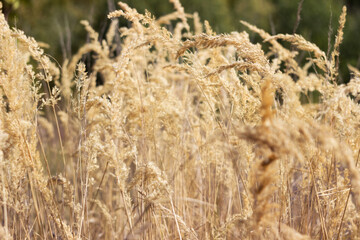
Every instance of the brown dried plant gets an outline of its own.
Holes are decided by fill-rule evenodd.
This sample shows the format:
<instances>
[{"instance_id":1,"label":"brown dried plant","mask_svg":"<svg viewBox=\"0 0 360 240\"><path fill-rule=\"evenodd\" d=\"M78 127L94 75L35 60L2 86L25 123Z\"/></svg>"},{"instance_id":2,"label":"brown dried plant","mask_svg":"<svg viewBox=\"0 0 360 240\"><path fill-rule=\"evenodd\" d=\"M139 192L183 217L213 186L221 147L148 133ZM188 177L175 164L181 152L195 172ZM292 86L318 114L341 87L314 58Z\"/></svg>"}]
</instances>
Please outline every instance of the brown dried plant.
<instances>
[{"instance_id":1,"label":"brown dried plant","mask_svg":"<svg viewBox=\"0 0 360 240\"><path fill-rule=\"evenodd\" d=\"M352 76L347 84L340 84L338 70L341 45L346 16L346 7L342 12L333 52L328 57L323 51L300 35L280 34L274 36L246 22L241 22L264 39L265 43L252 43L247 32L224 34L216 34L207 21L201 22L197 14L187 14L178 0L170 0L176 11L156 20L147 10L143 15L123 2L119 4L120 9L108 14L112 22L104 40L99 41L99 35L87 21L82 21L90 40L59 68L44 53L37 42L19 30L10 28L2 14L0 18L0 80L1 106L0 131L0 239L358 239L360 235L360 175L357 165L360 153L360 79L359 70L349 65ZM311 57L303 64L295 61L299 51L308 51ZM86 65L80 61L86 53L93 57L93 65ZM128 27L117 28L119 16L131 22ZM314 91L320 96L318 101L312 101L308 95ZM297 48L286 49L280 40L289 42ZM264 51L263 44L270 44L269 50ZM171 31L167 28L171 22L175 23ZM194 21L195 31L189 27Z\"/></svg>"}]
</instances>

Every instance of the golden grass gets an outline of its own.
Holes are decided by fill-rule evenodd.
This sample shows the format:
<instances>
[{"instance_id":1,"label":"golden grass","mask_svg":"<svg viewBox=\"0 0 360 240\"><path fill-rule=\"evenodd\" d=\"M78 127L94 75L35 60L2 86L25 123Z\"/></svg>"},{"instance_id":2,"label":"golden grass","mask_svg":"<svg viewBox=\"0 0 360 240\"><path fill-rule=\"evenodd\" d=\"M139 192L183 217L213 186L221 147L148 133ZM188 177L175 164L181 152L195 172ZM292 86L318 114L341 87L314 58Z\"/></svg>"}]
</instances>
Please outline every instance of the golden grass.
<instances>
[{"instance_id":1,"label":"golden grass","mask_svg":"<svg viewBox=\"0 0 360 240\"><path fill-rule=\"evenodd\" d=\"M104 41L98 42L98 35L86 21L82 21L90 40L59 68L46 56L36 41L17 29L10 29L3 15L0 16L0 88L1 96L0 141L0 239L356 239L360 237L360 174L357 167L360 151L360 78L358 69L349 66L353 76L347 84L338 84L339 48L345 23L346 8L343 9L333 51L329 60L322 50L299 35L280 34L273 36L245 22L243 24L261 36L270 47L268 52L264 52L262 45L251 43L248 33L216 34L207 22L203 24L197 14L186 14L179 1L170 0L174 5L175 12L157 20L148 12L141 14L124 3L118 3L121 9L109 14L109 18L125 17L132 25L118 29L115 18ZM315 91L320 95L320 101L303 104L299 98ZM93 51L94 63L90 70L80 61L83 55ZM303 66L294 59L299 51L309 51L309 57ZM279 39L292 43L297 50L285 49ZM172 32L166 29L166 25L177 20ZM96 85L99 75L103 80L103 85ZM195 32L189 27L194 22Z\"/></svg>"}]
</instances>

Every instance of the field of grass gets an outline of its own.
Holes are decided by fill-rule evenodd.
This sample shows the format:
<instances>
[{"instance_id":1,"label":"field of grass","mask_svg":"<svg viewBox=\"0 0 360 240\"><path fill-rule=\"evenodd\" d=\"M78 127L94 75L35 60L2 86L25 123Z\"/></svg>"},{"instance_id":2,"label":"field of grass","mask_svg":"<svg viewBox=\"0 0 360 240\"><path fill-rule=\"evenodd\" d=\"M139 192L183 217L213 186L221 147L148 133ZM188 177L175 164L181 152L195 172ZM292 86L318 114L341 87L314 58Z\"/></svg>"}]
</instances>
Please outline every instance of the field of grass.
<instances>
[{"instance_id":1,"label":"field of grass","mask_svg":"<svg viewBox=\"0 0 360 240\"><path fill-rule=\"evenodd\" d=\"M174 12L157 19L148 12L141 14L126 4L118 3L119 9L107 15L113 20L104 40L99 42L99 36L86 21L82 21L90 40L70 59L60 64L45 54L39 43L19 30L10 28L3 15L0 15L0 91L1 95L0 136L0 239L304 239L360 239L360 173L357 167L360 151L360 71L349 65L352 78L345 84L338 84L339 49L346 20L346 7L340 16L334 47L328 54L299 35L278 34L274 36L246 22L242 22L250 31L259 34L264 42L252 43L247 32L215 33L207 22L200 20L197 14L186 14L178 0L169 0L174 6ZM306 52L306 64L299 64L294 58L301 52ZM132 24L118 29L118 17L127 19ZM88 53L93 57L91 65L83 63L81 58Z\"/></svg>"}]
</instances>

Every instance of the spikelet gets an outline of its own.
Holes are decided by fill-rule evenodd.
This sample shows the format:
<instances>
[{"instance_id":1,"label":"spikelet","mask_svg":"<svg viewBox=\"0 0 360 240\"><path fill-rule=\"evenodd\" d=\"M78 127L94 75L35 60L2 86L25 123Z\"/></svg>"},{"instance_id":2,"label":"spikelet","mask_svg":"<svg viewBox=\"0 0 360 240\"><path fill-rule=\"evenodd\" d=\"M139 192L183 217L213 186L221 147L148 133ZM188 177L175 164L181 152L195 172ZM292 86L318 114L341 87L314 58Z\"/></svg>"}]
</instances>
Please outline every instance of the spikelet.
<instances>
[{"instance_id":1,"label":"spikelet","mask_svg":"<svg viewBox=\"0 0 360 240\"><path fill-rule=\"evenodd\" d=\"M188 25L187 18L185 14L184 8L182 6L179 0L169 0L174 6L177 11L179 17L182 21L184 25L188 32L190 30L190 26Z\"/></svg>"},{"instance_id":2,"label":"spikelet","mask_svg":"<svg viewBox=\"0 0 360 240\"><path fill-rule=\"evenodd\" d=\"M346 13L347 9L345 5L344 5L342 9L342 12L339 19L339 25L336 37L335 39L334 48L331 54L331 73L333 80L337 81L336 80L336 78L338 74L339 62L339 56L340 54L339 49L341 44L343 40L343 31L346 21Z\"/></svg>"},{"instance_id":3,"label":"spikelet","mask_svg":"<svg viewBox=\"0 0 360 240\"><path fill-rule=\"evenodd\" d=\"M321 50L314 44L306 40L301 36L297 34L292 35L288 34L278 34L267 39L264 41L268 41L280 39L289 42L296 47L301 50L311 52L315 55L315 59L313 59L314 63L321 69L326 72L328 69L329 63L327 60L325 52Z\"/></svg>"}]
</instances>

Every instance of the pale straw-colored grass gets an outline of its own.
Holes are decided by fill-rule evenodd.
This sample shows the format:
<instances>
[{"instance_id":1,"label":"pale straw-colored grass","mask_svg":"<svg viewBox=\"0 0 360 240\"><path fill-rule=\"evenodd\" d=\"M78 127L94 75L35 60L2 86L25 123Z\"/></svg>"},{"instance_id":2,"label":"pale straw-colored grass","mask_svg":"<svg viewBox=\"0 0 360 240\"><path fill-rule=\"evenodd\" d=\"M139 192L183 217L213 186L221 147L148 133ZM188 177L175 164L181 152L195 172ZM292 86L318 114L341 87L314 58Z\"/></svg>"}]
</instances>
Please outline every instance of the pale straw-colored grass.
<instances>
[{"instance_id":1,"label":"pale straw-colored grass","mask_svg":"<svg viewBox=\"0 0 360 240\"><path fill-rule=\"evenodd\" d=\"M360 148L360 85L359 70L349 65L352 77L347 84L338 84L339 49L345 25L346 7L341 15L333 52L329 59L323 51L300 35L280 34L273 36L247 22L241 22L264 39L265 43L251 43L248 33L216 34L206 20L203 24L198 15L186 13L179 1L171 0L175 11L157 20L148 12L142 14L124 3L119 3L120 10L109 13L112 22L105 39L99 42L99 35L87 21L82 21L90 40L59 68L46 56L36 41L19 30L10 28L2 14L0 18L0 90L1 96L0 141L0 239L356 239L360 237L360 175L358 167ZM320 95L319 101L304 103L300 99L315 91ZM310 56L304 64L294 60L299 51L308 51ZM87 66L81 62L83 55L89 53L93 58L93 65ZM128 27L117 28L119 16L131 22ZM288 49L282 45L283 40L289 42L296 48ZM171 22L176 23L171 33L167 27ZM270 44L269 50L265 51L261 44ZM190 29L193 21L196 30Z\"/></svg>"}]
</instances>

